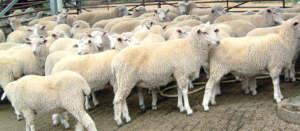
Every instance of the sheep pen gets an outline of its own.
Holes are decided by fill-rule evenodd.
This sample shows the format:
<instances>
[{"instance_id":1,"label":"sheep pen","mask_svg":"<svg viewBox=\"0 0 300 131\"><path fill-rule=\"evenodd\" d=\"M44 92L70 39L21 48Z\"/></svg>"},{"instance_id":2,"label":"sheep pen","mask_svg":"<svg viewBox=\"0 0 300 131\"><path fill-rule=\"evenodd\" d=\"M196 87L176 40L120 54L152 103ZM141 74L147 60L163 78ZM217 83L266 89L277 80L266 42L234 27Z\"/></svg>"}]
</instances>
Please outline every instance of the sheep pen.
<instances>
[{"instance_id":1,"label":"sheep pen","mask_svg":"<svg viewBox=\"0 0 300 131\"><path fill-rule=\"evenodd\" d=\"M221 83L222 95L215 98L219 105L211 108L210 112L204 112L201 103L204 94L203 90L197 93L189 94L189 102L193 112L193 116L188 116L184 113L179 113L177 106L177 99L170 98L158 95L158 110L155 111L151 109L152 96L144 94L144 99L146 107L146 110L141 110L139 106L139 98L137 89L134 88L127 100L128 107L132 121L124 126L119 127L115 124L113 116L114 112L112 103L114 97L113 88L106 88L95 94L97 98L100 106L87 112L94 120L98 130L114 130L118 131L133 130L146 130L144 131L159 130L169 131L176 130L189 130L193 131L200 130L282 130L298 130L300 126L283 121L276 116L276 108L277 104L272 100L273 96L273 89L272 80L268 78L269 79L257 79L257 89L258 93L256 96L246 95L243 94L240 88L241 84L240 82L232 83ZM0 130L24 130L25 120L17 121L13 109L9 103L5 101L0 101ZM75 130L76 121L74 118L70 118L69 122L71 126L70 129L64 129L64 125L52 126L51 114L36 115L36 130L41 131L50 131L55 130L59 131L64 130ZM286 97L293 97L299 95L299 78L297 78L297 82L283 82L284 78L282 74L280 86L282 94ZM200 72L200 78L194 81L193 82L196 89L188 90L191 92L205 86L199 86L195 83L202 83L207 81L205 73ZM165 92L167 94L177 94L176 88ZM171 82L166 87L176 87L176 82ZM183 33L187 32L187 36L192 26L187 28L187 30L182 29ZM203 4L203 6L212 6L217 5L214 3L209 5ZM299 71L299 64L296 64L296 71ZM152 7L147 5L146 8L151 11ZM162 8L167 8L170 6L162 5ZM167 24L170 24L165 22L162 27ZM181 28L186 28L185 26L179 26ZM202 4L197 4L198 6L202 6ZM161 91L165 88L163 85ZM154 9L158 9L156 5ZM92 11L95 9L87 9ZM161 25L161 21L157 24ZM229 3L229 6L234 6ZM296 77L300 75L297 73ZM180 20L178 23L182 23ZM67 24L70 26L73 24ZM131 9L131 7L126 8ZM237 28L233 30L238 30Z\"/></svg>"}]
</instances>

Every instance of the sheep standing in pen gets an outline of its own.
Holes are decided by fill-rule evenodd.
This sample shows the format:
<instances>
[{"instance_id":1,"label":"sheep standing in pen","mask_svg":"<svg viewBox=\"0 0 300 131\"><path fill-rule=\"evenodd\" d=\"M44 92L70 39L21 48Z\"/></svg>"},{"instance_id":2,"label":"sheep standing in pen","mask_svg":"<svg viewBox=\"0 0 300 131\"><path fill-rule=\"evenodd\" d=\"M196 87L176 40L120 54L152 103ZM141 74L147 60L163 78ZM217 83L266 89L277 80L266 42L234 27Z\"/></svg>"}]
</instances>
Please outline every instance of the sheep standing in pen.
<instances>
[{"instance_id":1,"label":"sheep standing in pen","mask_svg":"<svg viewBox=\"0 0 300 131\"><path fill-rule=\"evenodd\" d=\"M85 13L83 13L77 16L76 19L76 20L80 20L87 21L90 25L91 26L98 21L106 19L117 18L115 17L120 17L128 15L128 11L126 7L127 6L119 6L111 10L107 11L96 11Z\"/></svg>"},{"instance_id":2,"label":"sheep standing in pen","mask_svg":"<svg viewBox=\"0 0 300 131\"><path fill-rule=\"evenodd\" d=\"M271 76L274 87L274 98L278 104L283 98L280 89L279 80L279 76L283 70L289 69L292 65L292 61L297 51L296 47L298 46L300 29L299 28L299 18L295 18L288 21L284 22L278 34L271 34L263 36L256 36L236 38L226 38L221 40L220 46L216 47L211 51L209 60L210 64L210 76L205 88L205 92L202 104L205 111L209 110L208 104L216 105L215 98L215 92L216 84L220 81L222 77L228 73L238 74L246 77L253 80L255 83L255 75L266 72ZM250 88L251 92L256 92L256 89Z\"/></svg>"},{"instance_id":3,"label":"sheep standing in pen","mask_svg":"<svg viewBox=\"0 0 300 131\"><path fill-rule=\"evenodd\" d=\"M70 31L73 38L79 38L77 39L81 38L81 37L86 35L90 28L89 23L85 22L87 21L80 20L75 21L72 25L72 27Z\"/></svg>"},{"instance_id":4,"label":"sheep standing in pen","mask_svg":"<svg viewBox=\"0 0 300 131\"><path fill-rule=\"evenodd\" d=\"M128 108L126 103L126 99L135 85L142 85L142 87L156 87L168 84L174 78L176 79L178 86L178 106L181 112L186 111L190 116L193 112L189 105L187 92L190 81L199 77L199 74L201 65L207 65L208 53L212 43L217 45L219 39L217 35L218 30L214 26L202 24L193 28L190 36L185 39L179 39L158 43L149 44L138 46L132 46L125 49L115 56L112 62L112 71L115 76L116 82L114 86L115 97L114 98L114 119L119 126L122 125L121 114L125 119L127 123L131 121L128 111ZM184 107L183 105L182 97L184 100Z\"/></svg>"},{"instance_id":5,"label":"sheep standing in pen","mask_svg":"<svg viewBox=\"0 0 300 131\"><path fill-rule=\"evenodd\" d=\"M54 74L50 76L41 76L31 75L23 77L16 81L10 83L4 87L4 95L2 96L2 100L6 95L13 107L13 108L24 116L26 123L25 127L26 131L35 131L35 122L34 124L35 115L49 112L54 110L63 112L65 110L72 114L76 119L78 121L76 125L76 130L83 130L83 126L90 131L97 131L94 121L84 109L84 95L90 95L91 91L85 79L77 73L69 71L65 71Z\"/></svg>"},{"instance_id":6,"label":"sheep standing in pen","mask_svg":"<svg viewBox=\"0 0 300 131\"><path fill-rule=\"evenodd\" d=\"M67 21L68 13L68 9L62 9L57 12L58 14L56 16L56 20L57 24L67 24L68 22Z\"/></svg>"},{"instance_id":7,"label":"sheep standing in pen","mask_svg":"<svg viewBox=\"0 0 300 131\"><path fill-rule=\"evenodd\" d=\"M200 21L204 23L208 22L213 23L214 23L215 20L220 16L224 14L225 14L224 10L219 10L215 7L212 7L210 11L207 15L200 16Z\"/></svg>"},{"instance_id":8,"label":"sheep standing in pen","mask_svg":"<svg viewBox=\"0 0 300 131\"><path fill-rule=\"evenodd\" d=\"M78 73L82 75L87 81L92 91L92 99L95 106L98 106L99 104L95 94L95 91L102 90L108 83L113 84L114 84L113 79L113 74L110 69L111 67L111 63L112 59L115 55L119 53L119 51L128 46L128 43L121 38L117 38L117 40L115 44L115 50L109 50L99 53L83 55L75 55L66 57L61 60L56 64L55 65L52 70L52 73L58 72L66 70L70 70ZM85 101L86 109L90 109L91 107L90 106L88 97L86 97L86 103ZM79 54L81 54L80 51L79 49Z\"/></svg>"},{"instance_id":9,"label":"sheep standing in pen","mask_svg":"<svg viewBox=\"0 0 300 131\"><path fill-rule=\"evenodd\" d=\"M257 28L262 27L267 27L275 25L278 23L281 23L283 21L280 16L275 12L272 9L268 8L269 9L264 9L261 14L247 16L243 15L223 15L219 17L215 20L215 23L220 23L222 22L234 20L241 19L249 21Z\"/></svg>"}]
</instances>

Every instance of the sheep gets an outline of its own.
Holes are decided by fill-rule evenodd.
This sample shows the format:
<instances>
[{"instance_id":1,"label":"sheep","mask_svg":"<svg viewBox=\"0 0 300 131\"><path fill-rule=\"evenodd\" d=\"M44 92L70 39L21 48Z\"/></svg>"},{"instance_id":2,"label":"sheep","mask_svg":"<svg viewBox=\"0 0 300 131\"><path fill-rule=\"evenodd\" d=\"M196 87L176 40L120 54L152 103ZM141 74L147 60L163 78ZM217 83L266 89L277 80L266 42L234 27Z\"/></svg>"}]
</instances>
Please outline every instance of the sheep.
<instances>
[{"instance_id":1,"label":"sheep","mask_svg":"<svg viewBox=\"0 0 300 131\"><path fill-rule=\"evenodd\" d=\"M184 26L182 27L178 27L168 28L165 33L165 36L166 40L180 39L185 38L189 35L189 33L192 28L188 26Z\"/></svg>"},{"instance_id":2,"label":"sheep","mask_svg":"<svg viewBox=\"0 0 300 131\"><path fill-rule=\"evenodd\" d=\"M187 88L191 80L198 78L201 65L207 64L208 54L211 44L218 45L217 29L210 25L206 24L202 24L193 28L190 36L185 39L178 39L160 43L156 43L137 46L128 47L115 56L112 62L111 67L115 77L114 77L116 84L113 85L115 96L113 101L114 105L114 119L119 126L122 125L121 114L125 119L127 123L131 121L127 108L126 99L133 88L136 84L145 85L141 87L155 87L165 85L172 80L172 76L176 79L178 86L178 106L181 112L186 110L188 115L191 115L193 112L189 105L187 93ZM184 99L184 108L182 104L182 96Z\"/></svg>"},{"instance_id":3,"label":"sheep","mask_svg":"<svg viewBox=\"0 0 300 131\"><path fill-rule=\"evenodd\" d=\"M159 25L155 25L151 27L148 34L147 35L140 43L143 44L150 44L159 42L163 42L165 41L165 37L164 32L161 26Z\"/></svg>"},{"instance_id":4,"label":"sheep","mask_svg":"<svg viewBox=\"0 0 300 131\"><path fill-rule=\"evenodd\" d=\"M190 4L190 10L189 14L192 15L202 16L205 15L209 14L210 11L211 13L211 9L213 9L217 11L218 12L220 12L224 10L224 6L220 5L218 5L214 6L209 9L202 9L196 8L195 9L196 5L194 2Z\"/></svg>"},{"instance_id":5,"label":"sheep","mask_svg":"<svg viewBox=\"0 0 300 131\"><path fill-rule=\"evenodd\" d=\"M287 20L292 18L298 15L298 13L281 13L282 18L283 20Z\"/></svg>"},{"instance_id":6,"label":"sheep","mask_svg":"<svg viewBox=\"0 0 300 131\"><path fill-rule=\"evenodd\" d=\"M11 18L9 19L10 25L15 32L15 30L26 31L30 29L28 26L22 26L21 21L20 19L15 18Z\"/></svg>"},{"instance_id":7,"label":"sheep","mask_svg":"<svg viewBox=\"0 0 300 131\"><path fill-rule=\"evenodd\" d=\"M6 40L5 35L2 29L0 29L0 42L5 42Z\"/></svg>"},{"instance_id":8,"label":"sheep","mask_svg":"<svg viewBox=\"0 0 300 131\"><path fill-rule=\"evenodd\" d=\"M168 16L169 10L170 9L160 8L155 10L154 11L154 12L156 16L158 21L160 22L164 22L171 21L170 17Z\"/></svg>"},{"instance_id":9,"label":"sheep","mask_svg":"<svg viewBox=\"0 0 300 131\"><path fill-rule=\"evenodd\" d=\"M62 9L57 12L58 14L56 16L56 20L57 24L67 24L68 10L69 9Z\"/></svg>"},{"instance_id":10,"label":"sheep","mask_svg":"<svg viewBox=\"0 0 300 131\"><path fill-rule=\"evenodd\" d=\"M73 38L80 38L85 35L86 35L88 31L90 28L89 24L85 21L81 20L79 20L75 21L72 25L71 32L71 36L72 34Z\"/></svg>"},{"instance_id":11,"label":"sheep","mask_svg":"<svg viewBox=\"0 0 300 131\"><path fill-rule=\"evenodd\" d=\"M21 43L25 43L25 38L29 37L32 33L32 32L31 30L25 31L18 30L14 31L7 36L7 42Z\"/></svg>"},{"instance_id":12,"label":"sheep","mask_svg":"<svg viewBox=\"0 0 300 131\"><path fill-rule=\"evenodd\" d=\"M49 51L49 49L50 47L54 41L60 38L68 38L68 35L63 31L48 31L48 35L49 34L46 38L47 41L46 46Z\"/></svg>"},{"instance_id":13,"label":"sheep","mask_svg":"<svg viewBox=\"0 0 300 131\"><path fill-rule=\"evenodd\" d=\"M114 19L107 19L105 20L101 20L97 22L94 24L93 24L92 28L100 28L104 29L107 24L113 20Z\"/></svg>"},{"instance_id":14,"label":"sheep","mask_svg":"<svg viewBox=\"0 0 300 131\"><path fill-rule=\"evenodd\" d=\"M125 18L121 17L123 18L117 18L111 19L111 21L105 25L104 30L110 32L111 28L115 25L119 23L124 21L133 20L132 18Z\"/></svg>"},{"instance_id":15,"label":"sheep","mask_svg":"<svg viewBox=\"0 0 300 131\"><path fill-rule=\"evenodd\" d=\"M256 28L247 33L247 36L261 36L272 33L278 33L280 31L281 27L281 25L276 26L261 28Z\"/></svg>"},{"instance_id":16,"label":"sheep","mask_svg":"<svg viewBox=\"0 0 300 131\"><path fill-rule=\"evenodd\" d=\"M37 24L44 26L45 26L45 30L49 31L54 29L57 24L55 21L54 21L40 20Z\"/></svg>"},{"instance_id":17,"label":"sheep","mask_svg":"<svg viewBox=\"0 0 300 131\"><path fill-rule=\"evenodd\" d=\"M20 44L12 42L2 42L4 43L0 43L0 51L7 50L13 47L23 45L21 44Z\"/></svg>"},{"instance_id":18,"label":"sheep","mask_svg":"<svg viewBox=\"0 0 300 131\"><path fill-rule=\"evenodd\" d=\"M237 20L228 21L221 23L215 24L218 29L220 30L220 34L222 34L222 32L223 32L228 35L223 35L223 39L225 37L239 37L246 36L248 32L249 32L254 29L255 29L255 27L251 22L244 20L239 19Z\"/></svg>"},{"instance_id":19,"label":"sheep","mask_svg":"<svg viewBox=\"0 0 300 131\"><path fill-rule=\"evenodd\" d=\"M79 41L77 39L67 38L60 38L56 40L55 40L49 48L49 53L52 53L56 51L65 50L73 51L76 50L72 47Z\"/></svg>"},{"instance_id":20,"label":"sheep","mask_svg":"<svg viewBox=\"0 0 300 131\"><path fill-rule=\"evenodd\" d=\"M200 17L195 15L181 15L177 17L171 22L179 22L192 19L199 20L200 20Z\"/></svg>"},{"instance_id":21,"label":"sheep","mask_svg":"<svg viewBox=\"0 0 300 131\"><path fill-rule=\"evenodd\" d=\"M85 79L77 73L69 71L62 72L56 73L50 76L43 76L31 75L23 77L16 81L9 83L4 89L5 94L11 103L14 109L23 115L25 119L26 123L26 130L36 131L35 130L34 118L36 114L40 114L52 111L52 110L65 111L65 110L71 113L77 120L76 130L83 128L82 125L90 131L97 131L94 121L92 119L84 109L83 103L84 95L90 95L91 91Z\"/></svg>"},{"instance_id":22,"label":"sheep","mask_svg":"<svg viewBox=\"0 0 300 131\"><path fill-rule=\"evenodd\" d=\"M251 80L255 84L255 75L266 72L270 73L274 87L274 98L278 104L283 98L280 89L279 80L279 76L282 70L285 70L290 68L292 64L292 60L296 52L296 49L299 38L299 18L295 19L297 18L284 22L278 34L271 34L263 36L253 36L237 38L226 38L221 40L221 44L210 52L210 56L209 60L210 64L210 76L205 88L205 92L202 104L205 111L209 111L209 107L208 104L216 105L215 98L215 86L221 79L225 74L229 73L238 74L243 76ZM250 88L252 93L256 93L255 86Z\"/></svg>"},{"instance_id":23,"label":"sheep","mask_svg":"<svg viewBox=\"0 0 300 131\"><path fill-rule=\"evenodd\" d=\"M131 16L134 17L138 17L147 12L146 8L142 6L140 6L136 7L133 11L133 12Z\"/></svg>"},{"instance_id":24,"label":"sheep","mask_svg":"<svg viewBox=\"0 0 300 131\"><path fill-rule=\"evenodd\" d=\"M52 73L58 72L66 70L70 70L78 73L82 75L87 81L92 91L92 99L95 106L96 106L100 105L96 98L94 92L98 90L101 90L109 83L113 84L112 77L113 79L113 74L110 69L111 67L111 63L112 59L117 53L128 45L128 43L120 38L118 38L118 42L116 44L116 49L114 50L108 50L101 53L92 54L84 55L75 55L66 57L61 60L56 64L55 65L52 70ZM90 109L91 108L89 104L88 98L86 98L86 109Z\"/></svg>"},{"instance_id":25,"label":"sheep","mask_svg":"<svg viewBox=\"0 0 300 131\"><path fill-rule=\"evenodd\" d=\"M117 17L120 17L128 15L128 11L126 7L127 6L117 6L117 7L109 11L100 11L102 12L96 11L85 13L83 13L77 16L76 19L77 20L81 20L86 21L91 25L92 25L98 21L100 20L109 19Z\"/></svg>"},{"instance_id":26,"label":"sheep","mask_svg":"<svg viewBox=\"0 0 300 131\"><path fill-rule=\"evenodd\" d=\"M119 23L115 25L111 28L110 33L115 33L120 34L125 32L129 32L133 31L136 27L140 25L141 21L139 20L130 20L128 21L124 21Z\"/></svg>"},{"instance_id":27,"label":"sheep","mask_svg":"<svg viewBox=\"0 0 300 131\"><path fill-rule=\"evenodd\" d=\"M79 52L81 52L90 53L95 53L100 51L104 51L110 49L111 49L110 41L106 32L102 32L94 31L96 32L92 32L88 37L90 37L95 40L93 40L90 42L90 38L85 38L81 40L77 43L73 45L73 48L79 48L77 49L72 49L72 51L65 51L63 50L54 52L49 55L48 56L45 63L45 75L47 75L51 74L51 72L56 63L62 59L67 56L79 54L77 52L77 50L81 49L84 50ZM93 45L91 45L91 43L92 41ZM97 47L97 51L96 49ZM87 47L89 48L86 48Z\"/></svg>"},{"instance_id":28,"label":"sheep","mask_svg":"<svg viewBox=\"0 0 300 131\"><path fill-rule=\"evenodd\" d=\"M24 23L25 22L28 22L35 18L37 14L35 13L30 13L32 14L27 14L23 15L22 19ZM25 13L33 12L36 10L32 7L27 8L24 12Z\"/></svg>"},{"instance_id":29,"label":"sheep","mask_svg":"<svg viewBox=\"0 0 300 131\"><path fill-rule=\"evenodd\" d=\"M59 31L60 32L61 31L65 33L68 37L71 37L71 27L69 25L65 24L59 24L57 25L56 25L52 31L55 32Z\"/></svg>"},{"instance_id":30,"label":"sheep","mask_svg":"<svg viewBox=\"0 0 300 131\"><path fill-rule=\"evenodd\" d=\"M220 11L216 9L213 7L212 7L210 11L207 15L200 16L200 21L205 23L209 21L211 23L212 23L220 16L226 13L222 10Z\"/></svg>"},{"instance_id":31,"label":"sheep","mask_svg":"<svg viewBox=\"0 0 300 131\"><path fill-rule=\"evenodd\" d=\"M277 23L281 23L283 21L279 15L271 9L269 8L262 11L263 13L259 15L252 15L248 16L240 15L223 15L219 17L215 20L215 23L219 23L227 21L241 19L250 21L256 28L265 27L267 27L275 25Z\"/></svg>"}]
</instances>

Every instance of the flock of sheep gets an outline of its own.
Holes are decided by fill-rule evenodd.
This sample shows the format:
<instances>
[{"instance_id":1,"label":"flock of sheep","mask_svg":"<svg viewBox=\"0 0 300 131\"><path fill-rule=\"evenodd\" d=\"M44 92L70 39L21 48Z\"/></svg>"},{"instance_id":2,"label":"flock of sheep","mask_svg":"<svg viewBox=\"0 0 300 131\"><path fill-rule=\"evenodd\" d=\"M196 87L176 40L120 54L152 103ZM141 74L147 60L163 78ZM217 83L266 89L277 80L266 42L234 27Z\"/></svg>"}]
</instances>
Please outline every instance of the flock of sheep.
<instances>
[{"instance_id":1,"label":"flock of sheep","mask_svg":"<svg viewBox=\"0 0 300 131\"><path fill-rule=\"evenodd\" d=\"M72 114L77 119L76 131L80 131L85 128L90 131L97 131L95 123L86 111L92 107L89 102L90 96L95 107L99 105L95 92L104 89L110 84L113 88L114 98L113 103L114 119L119 127L123 124L122 117L128 124L131 120L129 114L126 99L134 87L138 87L139 104L141 109L145 110L142 88L152 89L152 109L157 111L157 90L172 81L177 81L178 99L178 107L180 111L192 115L193 111L189 104L188 95L188 89L193 87L192 81L199 78L200 68L204 69L209 79L206 84L205 92L202 105L205 111L209 111L209 104L216 105L215 97L221 93L220 86L220 81L223 76L230 73L242 81L242 90L247 94L257 95L255 75L267 73L271 76L274 87L274 98L278 104L284 98L280 90L279 77L281 73L285 71L285 80L295 81L295 63L300 51L300 18L297 14L300 8L296 7L288 9L272 8L263 9L258 12L234 13L226 13L223 6L217 5L209 9L199 9L194 2L182 2L171 8L161 8L153 10L147 10L143 7L136 7L130 14L125 6L120 6L108 11L96 11L84 13L77 16L68 16L68 10L62 9L54 16L43 17L39 19L19 18L9 18L9 23L13 30L6 38L4 32L0 29L0 84L4 92L1 99L9 98L18 120L25 118L26 124L26 131L35 131L34 115L55 110L52 119L54 125L62 124L65 128L69 128L68 113ZM42 13L38 15L32 17L40 17ZM26 26L23 21L27 21Z\"/></svg>"}]
</instances>

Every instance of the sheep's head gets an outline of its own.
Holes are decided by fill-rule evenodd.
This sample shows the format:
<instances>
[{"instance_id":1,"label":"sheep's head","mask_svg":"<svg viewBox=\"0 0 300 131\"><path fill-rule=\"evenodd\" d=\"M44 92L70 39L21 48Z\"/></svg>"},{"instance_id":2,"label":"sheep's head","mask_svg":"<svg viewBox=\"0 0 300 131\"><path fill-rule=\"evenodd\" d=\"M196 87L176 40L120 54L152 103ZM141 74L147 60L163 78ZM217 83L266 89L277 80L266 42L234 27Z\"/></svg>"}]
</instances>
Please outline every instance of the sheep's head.
<instances>
[{"instance_id":1,"label":"sheep's head","mask_svg":"<svg viewBox=\"0 0 300 131\"><path fill-rule=\"evenodd\" d=\"M157 24L158 23L150 19L146 19L142 21L141 26L147 28L149 30L152 26Z\"/></svg>"},{"instance_id":2,"label":"sheep's head","mask_svg":"<svg viewBox=\"0 0 300 131\"><path fill-rule=\"evenodd\" d=\"M197 38L201 38L200 39L199 41L203 41L204 40L209 41L204 43L206 43L215 45L219 45L219 41L220 39L217 34L219 31L216 27L212 25L211 26L209 22L205 24L201 24L198 26L194 27L192 31L193 37Z\"/></svg>"},{"instance_id":3,"label":"sheep's head","mask_svg":"<svg viewBox=\"0 0 300 131\"><path fill-rule=\"evenodd\" d=\"M117 9L116 10L118 17L127 16L129 14L128 11L127 7L125 6L119 6L115 8Z\"/></svg>"},{"instance_id":4,"label":"sheep's head","mask_svg":"<svg viewBox=\"0 0 300 131\"><path fill-rule=\"evenodd\" d=\"M25 40L26 44L30 45L33 53L36 56L40 56L44 54L42 53L45 53L47 49L46 46L47 41L45 37L43 36L30 36L32 37L25 38Z\"/></svg>"},{"instance_id":5,"label":"sheep's head","mask_svg":"<svg viewBox=\"0 0 300 131\"><path fill-rule=\"evenodd\" d=\"M175 5L177 8L180 15L187 15L188 13L188 3L182 2L180 3L179 3L176 5Z\"/></svg>"},{"instance_id":6,"label":"sheep's head","mask_svg":"<svg viewBox=\"0 0 300 131\"><path fill-rule=\"evenodd\" d=\"M147 12L145 7L141 6L138 7L133 10L133 16L137 17Z\"/></svg>"},{"instance_id":7,"label":"sheep's head","mask_svg":"<svg viewBox=\"0 0 300 131\"><path fill-rule=\"evenodd\" d=\"M129 46L129 42L128 39L125 38L120 35L114 34L116 35L113 35L111 39L112 39L112 48L111 46L112 49L121 50Z\"/></svg>"},{"instance_id":8,"label":"sheep's head","mask_svg":"<svg viewBox=\"0 0 300 131\"><path fill-rule=\"evenodd\" d=\"M226 13L224 7L220 5L217 5L213 7L212 6L210 14L214 15L215 16L220 16Z\"/></svg>"},{"instance_id":9,"label":"sheep's head","mask_svg":"<svg viewBox=\"0 0 300 131\"><path fill-rule=\"evenodd\" d=\"M275 11L274 8L268 8L264 10L259 14L262 14L266 19L267 17L267 21L270 26L276 25L277 24L281 24L284 20L282 18L281 14Z\"/></svg>"},{"instance_id":10,"label":"sheep's head","mask_svg":"<svg viewBox=\"0 0 300 131\"><path fill-rule=\"evenodd\" d=\"M86 37L80 40L79 41L78 43L74 45L74 48L77 48L77 52L79 55L83 55L88 54L99 52L98 48L97 47L94 43L94 40L92 38Z\"/></svg>"},{"instance_id":11,"label":"sheep's head","mask_svg":"<svg viewBox=\"0 0 300 131\"><path fill-rule=\"evenodd\" d=\"M63 31L57 30L59 31L48 31L48 36L49 36L55 39L62 38L66 38L69 36Z\"/></svg>"},{"instance_id":12,"label":"sheep's head","mask_svg":"<svg viewBox=\"0 0 300 131\"><path fill-rule=\"evenodd\" d=\"M47 29L45 28L48 28L44 25L39 24L35 24L31 29L34 35L40 36L41 35L46 36L47 34Z\"/></svg>"},{"instance_id":13,"label":"sheep's head","mask_svg":"<svg viewBox=\"0 0 300 131\"><path fill-rule=\"evenodd\" d=\"M155 10L154 11L160 22L163 22L170 21L170 19L168 15L167 15L169 11L169 9L161 8Z\"/></svg>"},{"instance_id":14,"label":"sheep's head","mask_svg":"<svg viewBox=\"0 0 300 131\"><path fill-rule=\"evenodd\" d=\"M109 42L108 33L106 32L98 31L94 31L87 35L88 37L93 39L95 45L98 47L99 51L103 50L105 46L105 44L110 44Z\"/></svg>"},{"instance_id":15,"label":"sheep's head","mask_svg":"<svg viewBox=\"0 0 300 131\"><path fill-rule=\"evenodd\" d=\"M177 39L180 39L185 38L189 36L189 33L190 27L184 27L176 29L176 33Z\"/></svg>"},{"instance_id":16,"label":"sheep's head","mask_svg":"<svg viewBox=\"0 0 300 131\"><path fill-rule=\"evenodd\" d=\"M62 9L58 11L56 17L57 19L56 20L58 24L66 24L66 22L68 14L68 9Z\"/></svg>"}]
</instances>

